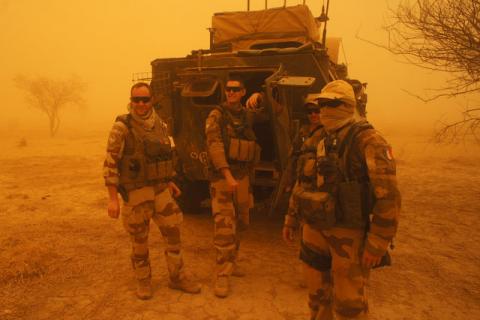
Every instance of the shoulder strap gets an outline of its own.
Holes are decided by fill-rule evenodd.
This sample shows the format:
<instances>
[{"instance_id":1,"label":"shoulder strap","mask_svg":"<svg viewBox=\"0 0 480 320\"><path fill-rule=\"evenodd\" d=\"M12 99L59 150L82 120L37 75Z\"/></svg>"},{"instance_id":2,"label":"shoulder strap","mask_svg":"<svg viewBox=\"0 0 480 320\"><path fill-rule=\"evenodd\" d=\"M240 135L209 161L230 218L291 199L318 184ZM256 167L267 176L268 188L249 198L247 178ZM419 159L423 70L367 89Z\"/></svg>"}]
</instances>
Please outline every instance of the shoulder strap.
<instances>
[{"instance_id":1,"label":"shoulder strap","mask_svg":"<svg viewBox=\"0 0 480 320\"><path fill-rule=\"evenodd\" d=\"M308 134L308 138L312 137L318 130L323 129L323 126L319 125L321 126L318 126L312 131Z\"/></svg>"},{"instance_id":2,"label":"shoulder strap","mask_svg":"<svg viewBox=\"0 0 480 320\"><path fill-rule=\"evenodd\" d=\"M131 129L132 125L131 124L131 115L129 114L124 114L117 116L115 120L117 123L117 121L121 122L126 125L127 128L130 129Z\"/></svg>"},{"instance_id":3,"label":"shoulder strap","mask_svg":"<svg viewBox=\"0 0 480 320\"><path fill-rule=\"evenodd\" d=\"M228 153L228 148L227 143L228 143L227 124L227 120L224 114L228 111L224 109L222 105L215 105L212 111L215 110L219 111L221 115L221 120L220 118L221 126L221 131L222 141L224 145L224 150L226 156Z\"/></svg>"},{"instance_id":4,"label":"shoulder strap","mask_svg":"<svg viewBox=\"0 0 480 320\"><path fill-rule=\"evenodd\" d=\"M340 145L339 150L339 158L341 158L344 165L345 171L344 175L346 180L348 181L352 180L353 176L352 167L352 160L350 156L352 147L357 138L360 133L366 130L375 128L372 125L366 121L359 121L361 122L354 123L351 127L343 140Z\"/></svg>"}]
</instances>

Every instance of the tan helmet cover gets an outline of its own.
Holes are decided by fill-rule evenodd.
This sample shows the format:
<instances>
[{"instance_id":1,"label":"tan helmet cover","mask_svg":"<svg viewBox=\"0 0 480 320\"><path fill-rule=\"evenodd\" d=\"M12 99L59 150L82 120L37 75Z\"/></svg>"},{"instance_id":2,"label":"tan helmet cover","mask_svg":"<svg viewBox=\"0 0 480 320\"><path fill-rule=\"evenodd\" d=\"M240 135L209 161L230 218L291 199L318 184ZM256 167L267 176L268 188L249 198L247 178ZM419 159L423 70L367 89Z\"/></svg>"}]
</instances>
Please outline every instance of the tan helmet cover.
<instances>
[{"instance_id":1,"label":"tan helmet cover","mask_svg":"<svg viewBox=\"0 0 480 320\"><path fill-rule=\"evenodd\" d=\"M317 97L319 103L326 100L340 100L346 104L352 107L356 107L356 101L354 92L352 86L347 82L343 80L335 80L325 85L321 92Z\"/></svg>"}]
</instances>

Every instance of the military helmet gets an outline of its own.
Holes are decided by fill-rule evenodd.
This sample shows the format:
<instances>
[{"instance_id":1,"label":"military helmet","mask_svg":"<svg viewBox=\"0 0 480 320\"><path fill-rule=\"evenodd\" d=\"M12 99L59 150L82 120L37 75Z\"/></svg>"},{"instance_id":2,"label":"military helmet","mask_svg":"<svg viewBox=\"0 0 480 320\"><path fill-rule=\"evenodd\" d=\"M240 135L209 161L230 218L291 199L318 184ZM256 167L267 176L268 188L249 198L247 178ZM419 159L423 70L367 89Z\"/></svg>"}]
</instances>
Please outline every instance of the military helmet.
<instances>
[{"instance_id":1,"label":"military helmet","mask_svg":"<svg viewBox=\"0 0 480 320\"><path fill-rule=\"evenodd\" d=\"M347 82L343 80L335 80L330 82L324 86L320 94L316 96L319 104L323 101L334 100L339 100L348 105L352 106L356 106L356 101L354 91L352 86Z\"/></svg>"}]
</instances>

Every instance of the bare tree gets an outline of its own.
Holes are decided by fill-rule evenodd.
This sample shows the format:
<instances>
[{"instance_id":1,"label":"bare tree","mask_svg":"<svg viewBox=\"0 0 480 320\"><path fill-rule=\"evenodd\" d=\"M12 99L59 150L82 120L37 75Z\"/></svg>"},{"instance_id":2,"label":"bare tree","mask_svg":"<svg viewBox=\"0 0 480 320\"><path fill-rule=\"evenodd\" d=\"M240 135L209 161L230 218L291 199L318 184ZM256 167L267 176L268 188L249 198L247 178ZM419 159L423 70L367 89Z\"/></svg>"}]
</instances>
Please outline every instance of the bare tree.
<instances>
[{"instance_id":1,"label":"bare tree","mask_svg":"<svg viewBox=\"0 0 480 320\"><path fill-rule=\"evenodd\" d=\"M443 87L430 89L435 93L429 97L425 97L405 91L410 94L425 102L432 101L441 97L453 97L470 94L480 95L480 0L400 0L397 7L390 9L389 23L383 26L390 38L386 44L375 43L357 36L360 39L397 55L404 57L408 63L430 70L446 73L450 76ZM442 122L435 136L436 141L456 141L468 135L472 135L479 143L480 119L480 106L467 106L460 120L456 122Z\"/></svg>"},{"instance_id":2,"label":"bare tree","mask_svg":"<svg viewBox=\"0 0 480 320\"><path fill-rule=\"evenodd\" d=\"M48 116L50 133L52 137L57 133L60 123L60 110L70 105L83 106L85 102L83 96L86 89L86 83L81 80L78 76L74 76L64 79L54 79L42 76L36 77L28 77L19 75L13 79L17 87L25 92L25 96L28 104L34 108L38 109Z\"/></svg>"},{"instance_id":3,"label":"bare tree","mask_svg":"<svg viewBox=\"0 0 480 320\"><path fill-rule=\"evenodd\" d=\"M468 108L467 106L466 110L461 113L461 118L454 122L449 121L447 122L439 121L438 129L435 133L434 140L436 142L457 143L456 142L464 141L468 137L473 137L474 141L480 144L480 137L479 133L480 123L480 108Z\"/></svg>"},{"instance_id":4,"label":"bare tree","mask_svg":"<svg viewBox=\"0 0 480 320\"><path fill-rule=\"evenodd\" d=\"M389 42L386 48L391 52L404 57L412 64L435 71L448 72L451 77L446 86L438 89L438 94L425 100L431 100L444 96L453 96L480 91L480 0L402 0L396 8L390 10L392 22L385 26L385 30L389 33Z\"/></svg>"}]
</instances>

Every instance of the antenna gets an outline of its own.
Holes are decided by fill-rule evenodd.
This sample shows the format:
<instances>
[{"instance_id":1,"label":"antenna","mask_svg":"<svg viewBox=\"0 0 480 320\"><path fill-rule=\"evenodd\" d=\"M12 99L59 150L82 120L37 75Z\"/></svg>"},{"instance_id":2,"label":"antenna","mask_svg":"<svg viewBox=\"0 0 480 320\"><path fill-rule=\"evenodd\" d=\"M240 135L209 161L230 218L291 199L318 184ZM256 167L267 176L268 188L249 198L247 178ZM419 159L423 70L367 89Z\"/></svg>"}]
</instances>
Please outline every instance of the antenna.
<instances>
[{"instance_id":1,"label":"antenna","mask_svg":"<svg viewBox=\"0 0 480 320\"><path fill-rule=\"evenodd\" d=\"M327 0L327 6L325 14L325 17L324 26L322 40L323 46L325 49L326 44L326 40L327 24L328 18L329 6L330 0ZM323 5L322 7L322 12L323 10Z\"/></svg>"},{"instance_id":2,"label":"antenna","mask_svg":"<svg viewBox=\"0 0 480 320\"><path fill-rule=\"evenodd\" d=\"M250 11L250 0L247 0L247 11Z\"/></svg>"},{"instance_id":3,"label":"antenna","mask_svg":"<svg viewBox=\"0 0 480 320\"><path fill-rule=\"evenodd\" d=\"M265 9L269 8L268 7L268 0L265 0Z\"/></svg>"},{"instance_id":4,"label":"antenna","mask_svg":"<svg viewBox=\"0 0 480 320\"><path fill-rule=\"evenodd\" d=\"M284 0L284 7L286 7L286 4L287 0Z\"/></svg>"}]
</instances>

